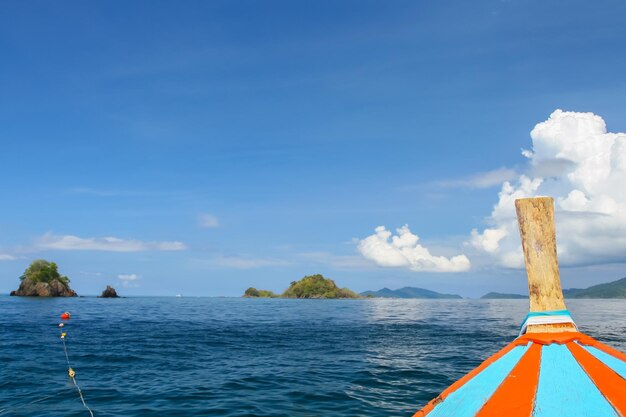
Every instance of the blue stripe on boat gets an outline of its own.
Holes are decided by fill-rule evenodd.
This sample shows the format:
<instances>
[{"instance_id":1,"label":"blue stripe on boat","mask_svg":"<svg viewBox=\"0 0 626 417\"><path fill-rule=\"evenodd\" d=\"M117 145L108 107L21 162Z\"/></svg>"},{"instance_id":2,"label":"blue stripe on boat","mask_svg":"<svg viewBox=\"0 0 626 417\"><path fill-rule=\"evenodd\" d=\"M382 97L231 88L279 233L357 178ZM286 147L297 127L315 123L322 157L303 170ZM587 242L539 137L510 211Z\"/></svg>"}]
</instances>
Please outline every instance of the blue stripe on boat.
<instances>
[{"instance_id":1,"label":"blue stripe on boat","mask_svg":"<svg viewBox=\"0 0 626 417\"><path fill-rule=\"evenodd\" d=\"M498 387L515 366L531 344L530 343L526 346L517 346L493 363L452 393L441 403L436 406L428 415L428 417L473 417L493 394Z\"/></svg>"},{"instance_id":2,"label":"blue stripe on boat","mask_svg":"<svg viewBox=\"0 0 626 417\"><path fill-rule=\"evenodd\" d=\"M533 417L553 417L557 416L570 417L619 417L614 410L587 375L565 345L552 344L543 347L540 368L540 373Z\"/></svg>"},{"instance_id":3,"label":"blue stripe on boat","mask_svg":"<svg viewBox=\"0 0 626 417\"><path fill-rule=\"evenodd\" d=\"M586 350L602 362L607 366L612 369L617 373L623 378L626 379L626 362L625 362L602 351L594 347L590 346L583 346Z\"/></svg>"}]
</instances>

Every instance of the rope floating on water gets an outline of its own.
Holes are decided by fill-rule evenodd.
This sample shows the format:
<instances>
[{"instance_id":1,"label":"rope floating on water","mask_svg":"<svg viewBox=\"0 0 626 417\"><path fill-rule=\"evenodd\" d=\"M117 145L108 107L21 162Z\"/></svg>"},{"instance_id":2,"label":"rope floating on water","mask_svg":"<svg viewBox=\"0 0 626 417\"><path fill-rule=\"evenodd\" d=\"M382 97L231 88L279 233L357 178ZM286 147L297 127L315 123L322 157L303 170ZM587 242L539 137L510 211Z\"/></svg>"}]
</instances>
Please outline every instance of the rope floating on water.
<instances>
[{"instance_id":1,"label":"rope floating on water","mask_svg":"<svg viewBox=\"0 0 626 417\"><path fill-rule=\"evenodd\" d=\"M88 407L85 401L81 390L79 386L76 381L75 377L76 373L73 369L70 364L65 337L66 339L67 334L66 332L62 332L60 337L62 342L65 356L68 369L68 375L71 379L76 388L82 403L89 413L91 417L94 417L92 410ZM66 312L61 315L62 320L68 320L70 317L70 313ZM60 323L58 327L64 327L64 323Z\"/></svg>"},{"instance_id":2,"label":"rope floating on water","mask_svg":"<svg viewBox=\"0 0 626 417\"><path fill-rule=\"evenodd\" d=\"M68 352L66 344L66 338L67 334L64 330L60 336L63 346L66 361L68 368L68 374L77 390L83 406L87 409L91 417L95 417L92 411L87 405L85 401L81 390L75 378L76 374L70 364ZM12 412L43 401L59 396L61 392L60 393L45 396L23 404L12 407L4 408L0 409L0 415L8 412ZM70 316L69 312L65 312L60 316L64 320L68 320ZM65 323L61 322L58 326L60 328L65 328Z\"/></svg>"}]
</instances>

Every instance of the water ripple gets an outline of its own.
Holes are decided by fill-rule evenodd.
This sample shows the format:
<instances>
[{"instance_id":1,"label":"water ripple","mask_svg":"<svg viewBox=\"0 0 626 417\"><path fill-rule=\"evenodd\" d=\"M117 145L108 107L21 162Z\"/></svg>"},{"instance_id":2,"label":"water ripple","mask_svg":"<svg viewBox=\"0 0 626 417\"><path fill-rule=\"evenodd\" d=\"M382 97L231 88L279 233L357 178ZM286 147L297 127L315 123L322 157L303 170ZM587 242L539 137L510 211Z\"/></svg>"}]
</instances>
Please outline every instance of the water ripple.
<instances>
[{"instance_id":1,"label":"water ripple","mask_svg":"<svg viewBox=\"0 0 626 417\"><path fill-rule=\"evenodd\" d=\"M88 403L97 416L288 416L293 417L330 416L409 416L434 396L514 338L527 309L527 300L468 301L464 300L260 300L213 298L41 299L0 297L0 411L0 416L82 416L87 415L68 377L57 325L60 312L67 310L74 314L67 328L69 356ZM582 330L623 351L626 347L626 300L577 300L567 303Z\"/></svg>"}]
</instances>

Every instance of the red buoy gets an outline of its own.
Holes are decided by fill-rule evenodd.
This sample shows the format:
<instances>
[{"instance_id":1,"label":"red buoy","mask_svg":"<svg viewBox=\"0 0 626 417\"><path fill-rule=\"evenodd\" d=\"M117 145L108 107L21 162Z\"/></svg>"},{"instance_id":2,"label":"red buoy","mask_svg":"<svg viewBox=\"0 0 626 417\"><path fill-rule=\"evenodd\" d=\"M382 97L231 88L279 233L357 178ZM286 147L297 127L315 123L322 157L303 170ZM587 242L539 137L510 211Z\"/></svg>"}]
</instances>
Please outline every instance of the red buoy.
<instances>
[{"instance_id":1,"label":"red buoy","mask_svg":"<svg viewBox=\"0 0 626 417\"><path fill-rule=\"evenodd\" d=\"M62 313L60 317L61 317L62 320L69 320L70 318L70 314L69 312L65 312L63 313Z\"/></svg>"}]
</instances>

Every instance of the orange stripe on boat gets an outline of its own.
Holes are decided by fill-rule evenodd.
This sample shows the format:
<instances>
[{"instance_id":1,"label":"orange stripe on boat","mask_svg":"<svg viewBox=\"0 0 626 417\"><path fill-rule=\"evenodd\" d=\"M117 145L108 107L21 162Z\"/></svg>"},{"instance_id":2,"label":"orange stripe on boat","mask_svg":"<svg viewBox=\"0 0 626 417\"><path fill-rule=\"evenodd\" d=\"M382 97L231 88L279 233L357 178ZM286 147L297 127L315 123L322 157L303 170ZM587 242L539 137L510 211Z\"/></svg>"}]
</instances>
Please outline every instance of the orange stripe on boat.
<instances>
[{"instance_id":1,"label":"orange stripe on boat","mask_svg":"<svg viewBox=\"0 0 626 417\"><path fill-rule=\"evenodd\" d=\"M625 362L626 362L626 354L623 353L613 348L603 344L590 336L579 332L561 332L559 333L536 333L526 334L517 338L513 343L517 345L525 345L529 342L545 345L549 345L553 343L562 344L568 344L571 342L578 341L581 345L592 346L604 352Z\"/></svg>"},{"instance_id":2,"label":"orange stripe on boat","mask_svg":"<svg viewBox=\"0 0 626 417\"><path fill-rule=\"evenodd\" d=\"M533 411L535 396L537 389L539 378L542 345L537 344L533 344L524 355L491 397L476 415L476 417L531 417Z\"/></svg>"},{"instance_id":3,"label":"orange stripe on boat","mask_svg":"<svg viewBox=\"0 0 626 417\"><path fill-rule=\"evenodd\" d=\"M569 343L566 345L577 361L598 388L602 394L621 416L626 416L626 381L618 374L583 348L575 343Z\"/></svg>"},{"instance_id":4,"label":"orange stripe on boat","mask_svg":"<svg viewBox=\"0 0 626 417\"><path fill-rule=\"evenodd\" d=\"M511 343L484 361L479 366L451 385L435 398L428 403L420 410L413 415L413 417L421 417L425 416L438 404L445 400L446 397L464 385L468 381L474 377L487 367L517 346L515 343Z\"/></svg>"},{"instance_id":5,"label":"orange stripe on boat","mask_svg":"<svg viewBox=\"0 0 626 417\"><path fill-rule=\"evenodd\" d=\"M596 343L591 345L592 346L612 356L625 362L626 362L626 354L623 353L613 348L596 341Z\"/></svg>"},{"instance_id":6,"label":"orange stripe on boat","mask_svg":"<svg viewBox=\"0 0 626 417\"><path fill-rule=\"evenodd\" d=\"M564 344L575 341L580 341L582 344L596 346L594 345L599 342L587 335L579 332L560 332L558 333L527 333L517 338L513 343L520 345L524 345L530 342L543 345L549 345L554 343L559 344Z\"/></svg>"}]
</instances>

